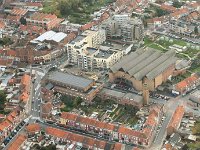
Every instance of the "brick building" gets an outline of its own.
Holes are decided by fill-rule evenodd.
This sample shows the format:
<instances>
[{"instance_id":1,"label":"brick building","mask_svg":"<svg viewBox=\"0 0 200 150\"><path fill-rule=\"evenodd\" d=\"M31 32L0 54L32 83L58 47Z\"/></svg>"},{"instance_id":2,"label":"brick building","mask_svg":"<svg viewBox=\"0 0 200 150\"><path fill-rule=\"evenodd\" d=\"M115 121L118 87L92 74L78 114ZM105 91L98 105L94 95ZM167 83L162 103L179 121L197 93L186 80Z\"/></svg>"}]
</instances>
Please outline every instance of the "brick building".
<instances>
[{"instance_id":1,"label":"brick building","mask_svg":"<svg viewBox=\"0 0 200 150\"><path fill-rule=\"evenodd\" d=\"M155 50L149 48L145 50L139 50L128 55L124 57L117 63L111 67L111 71L109 74L109 78L110 82L114 82L118 84L124 84L134 88L135 89L141 92L143 88L143 84L146 83L150 91L154 91L157 87L167 80L173 73L175 69L175 64L177 59L175 56L175 52L171 50L165 53L164 54Z\"/></svg>"},{"instance_id":2,"label":"brick building","mask_svg":"<svg viewBox=\"0 0 200 150\"><path fill-rule=\"evenodd\" d=\"M184 94L185 94L195 88L199 85L200 85L200 74L198 73L194 73L196 74L193 74L189 77L183 80L175 85L173 90L181 95Z\"/></svg>"},{"instance_id":3,"label":"brick building","mask_svg":"<svg viewBox=\"0 0 200 150\"><path fill-rule=\"evenodd\" d=\"M54 86L53 90L59 92L69 95L73 97L80 97L83 99L88 101L89 102L95 98L97 93L99 92L103 85L95 83L95 81L90 79L86 79L86 78L70 74L66 73L58 72L52 72L47 79L47 82L53 84Z\"/></svg>"},{"instance_id":4,"label":"brick building","mask_svg":"<svg viewBox=\"0 0 200 150\"><path fill-rule=\"evenodd\" d=\"M168 125L167 130L167 134L170 135L177 131L177 130L179 127L184 114L185 109L184 108L183 106L178 106L175 111L169 124Z\"/></svg>"},{"instance_id":5,"label":"brick building","mask_svg":"<svg viewBox=\"0 0 200 150\"><path fill-rule=\"evenodd\" d=\"M27 24L30 25L39 26L45 28L47 30L49 30L55 27L60 24L61 20L62 21L64 20L56 17L58 16L55 15L42 13L35 12L37 13L35 13L28 18L26 18Z\"/></svg>"},{"instance_id":6,"label":"brick building","mask_svg":"<svg viewBox=\"0 0 200 150\"><path fill-rule=\"evenodd\" d=\"M145 123L144 124L144 128L140 131L136 131L131 129L124 126L119 126L114 124L103 122L87 117L79 116L80 115L64 112L62 113L60 119L60 124L65 126L84 131L85 132L92 133L96 135L97 136L102 136L108 140L109 141L115 141L126 144L131 144L138 145L146 147L148 147L152 141L153 138L155 134L154 132L156 131L155 129L159 123L159 122L161 115L161 109L155 108L153 108L150 112L149 116Z\"/></svg>"}]
</instances>

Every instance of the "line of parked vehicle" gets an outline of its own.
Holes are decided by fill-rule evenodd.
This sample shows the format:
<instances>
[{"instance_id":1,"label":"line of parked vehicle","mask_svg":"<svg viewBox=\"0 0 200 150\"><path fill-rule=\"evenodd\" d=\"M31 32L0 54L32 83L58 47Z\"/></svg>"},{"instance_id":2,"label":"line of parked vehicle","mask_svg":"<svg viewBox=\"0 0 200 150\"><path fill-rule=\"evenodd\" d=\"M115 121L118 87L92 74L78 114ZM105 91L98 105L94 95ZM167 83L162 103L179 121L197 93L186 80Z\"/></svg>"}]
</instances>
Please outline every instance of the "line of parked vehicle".
<instances>
[{"instance_id":1,"label":"line of parked vehicle","mask_svg":"<svg viewBox=\"0 0 200 150\"><path fill-rule=\"evenodd\" d=\"M168 96L163 95L155 93L150 93L150 97L153 98L161 99L166 100L166 101L170 99Z\"/></svg>"},{"instance_id":2,"label":"line of parked vehicle","mask_svg":"<svg viewBox=\"0 0 200 150\"><path fill-rule=\"evenodd\" d=\"M10 134L7 138L5 138L4 142L3 140L3 145L1 146L5 147L15 136L22 128L24 125L29 125L25 123L27 122L23 121L16 127L15 128Z\"/></svg>"}]
</instances>

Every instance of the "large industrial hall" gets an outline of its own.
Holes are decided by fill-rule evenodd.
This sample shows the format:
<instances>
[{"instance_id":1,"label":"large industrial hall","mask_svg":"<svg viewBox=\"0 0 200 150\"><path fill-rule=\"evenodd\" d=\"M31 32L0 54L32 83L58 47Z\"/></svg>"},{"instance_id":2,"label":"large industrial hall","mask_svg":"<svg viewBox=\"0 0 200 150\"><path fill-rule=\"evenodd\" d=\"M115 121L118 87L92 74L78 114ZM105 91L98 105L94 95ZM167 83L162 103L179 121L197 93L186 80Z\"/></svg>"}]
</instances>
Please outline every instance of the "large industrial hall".
<instances>
[{"instance_id":1,"label":"large industrial hall","mask_svg":"<svg viewBox=\"0 0 200 150\"><path fill-rule=\"evenodd\" d=\"M144 83L148 85L148 90L153 91L170 77L175 69L175 64L177 60L175 56L175 51L171 50L166 52L167 53L162 53L153 49L149 48L145 48L147 49L141 49L134 52L124 57L117 63L111 67L111 71L109 74L109 78L110 82L115 83L125 84L132 87L136 90L138 91L142 91Z\"/></svg>"}]
</instances>

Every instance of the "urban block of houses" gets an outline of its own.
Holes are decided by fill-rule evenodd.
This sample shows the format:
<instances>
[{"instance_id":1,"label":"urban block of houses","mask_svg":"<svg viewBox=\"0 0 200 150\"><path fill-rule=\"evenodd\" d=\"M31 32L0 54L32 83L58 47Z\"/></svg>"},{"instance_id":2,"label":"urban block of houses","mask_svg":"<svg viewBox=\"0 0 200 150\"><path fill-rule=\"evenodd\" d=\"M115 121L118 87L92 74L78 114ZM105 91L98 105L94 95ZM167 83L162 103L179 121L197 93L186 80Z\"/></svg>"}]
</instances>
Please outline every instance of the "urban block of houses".
<instances>
[{"instance_id":1,"label":"urban block of houses","mask_svg":"<svg viewBox=\"0 0 200 150\"><path fill-rule=\"evenodd\" d=\"M29 25L40 26L47 30L50 30L60 24L61 21L62 23L63 19L57 18L57 16L56 15L41 13L37 12L31 15L31 16L26 18L27 24Z\"/></svg>"},{"instance_id":2,"label":"urban block of houses","mask_svg":"<svg viewBox=\"0 0 200 150\"><path fill-rule=\"evenodd\" d=\"M42 27L36 26L25 25L21 25L20 24L19 29L23 34L27 35L28 34L32 35L35 34L39 35L45 32L45 31Z\"/></svg>"},{"instance_id":3,"label":"urban block of houses","mask_svg":"<svg viewBox=\"0 0 200 150\"><path fill-rule=\"evenodd\" d=\"M19 99L22 103L24 106L26 113L28 113L29 107L28 108L29 103L28 103L30 98L31 86L31 81L32 83L31 76L27 74L24 74L21 79L20 89L21 93L20 94Z\"/></svg>"},{"instance_id":4,"label":"urban block of houses","mask_svg":"<svg viewBox=\"0 0 200 150\"><path fill-rule=\"evenodd\" d=\"M199 73L194 73L196 74L193 74L189 77L183 80L175 85L174 86L174 90L173 88L172 93L175 92L173 93L181 94L179 95L185 94L193 89L195 89L199 84L200 86L200 77Z\"/></svg>"},{"instance_id":5,"label":"urban block of houses","mask_svg":"<svg viewBox=\"0 0 200 150\"><path fill-rule=\"evenodd\" d=\"M22 148L23 147L25 142L27 141L27 137L25 135L21 134L20 134L18 135L17 135L16 139L11 143L12 144L8 146L7 150L18 150Z\"/></svg>"},{"instance_id":6,"label":"urban block of houses","mask_svg":"<svg viewBox=\"0 0 200 150\"><path fill-rule=\"evenodd\" d=\"M29 11L26 9L25 9L16 8L12 9L10 13L12 14L10 15L18 16L22 16L20 17L27 15L25 14Z\"/></svg>"},{"instance_id":7,"label":"urban block of houses","mask_svg":"<svg viewBox=\"0 0 200 150\"><path fill-rule=\"evenodd\" d=\"M119 143L112 143L112 144L107 141L103 141L103 140L96 139L82 135L81 135L66 131L51 127L47 127L45 130L46 135L55 139L56 140L68 143L66 145L67 150L68 149L75 149L77 146L83 148L91 149L104 150L104 149L109 150L118 150L127 149L134 150L138 150L138 148L134 146L131 146Z\"/></svg>"},{"instance_id":8,"label":"urban block of houses","mask_svg":"<svg viewBox=\"0 0 200 150\"><path fill-rule=\"evenodd\" d=\"M180 106L182 105L178 106L173 114L173 115L169 124L168 125L167 130L167 134L170 135L176 132L177 132L177 131L180 126L181 121L183 117L185 111L184 106Z\"/></svg>"},{"instance_id":9,"label":"urban block of houses","mask_svg":"<svg viewBox=\"0 0 200 150\"><path fill-rule=\"evenodd\" d=\"M117 141L121 143L131 144L140 145L146 147L148 147L152 141L153 138L155 133L154 133L156 128L159 123L160 118L162 114L161 108L152 108L148 117L145 123L144 124L144 128L140 131L133 130L124 126L119 126L114 124L103 122L87 117L80 116L76 114L65 112L62 113L60 119L60 124L65 126L68 127L90 133L106 138L111 141Z\"/></svg>"},{"instance_id":10,"label":"urban block of houses","mask_svg":"<svg viewBox=\"0 0 200 150\"><path fill-rule=\"evenodd\" d=\"M25 114L24 116L23 110L22 110L18 107L14 108L8 115L6 115L1 119L0 124L0 142L3 142L4 140L13 130L23 119L24 121Z\"/></svg>"},{"instance_id":11,"label":"urban block of houses","mask_svg":"<svg viewBox=\"0 0 200 150\"><path fill-rule=\"evenodd\" d=\"M176 10L176 8L170 5L164 4L163 3L160 7L161 9L169 12L175 12Z\"/></svg>"}]
</instances>

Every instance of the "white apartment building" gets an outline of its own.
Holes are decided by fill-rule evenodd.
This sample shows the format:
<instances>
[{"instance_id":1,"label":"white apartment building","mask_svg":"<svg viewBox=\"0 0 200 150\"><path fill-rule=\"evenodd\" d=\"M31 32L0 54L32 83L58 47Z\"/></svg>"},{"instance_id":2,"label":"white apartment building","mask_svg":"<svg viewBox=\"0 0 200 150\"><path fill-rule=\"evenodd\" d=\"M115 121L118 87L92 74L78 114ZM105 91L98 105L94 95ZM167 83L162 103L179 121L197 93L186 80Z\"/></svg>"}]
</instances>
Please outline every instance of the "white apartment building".
<instances>
[{"instance_id":1,"label":"white apartment building","mask_svg":"<svg viewBox=\"0 0 200 150\"><path fill-rule=\"evenodd\" d=\"M123 57L124 51L111 48L111 47L104 46L100 46L99 49L87 47L84 51L84 53L78 55L78 67L84 69L84 70L88 70L99 69L99 68L103 69L107 69L111 67L113 65Z\"/></svg>"},{"instance_id":2,"label":"white apartment building","mask_svg":"<svg viewBox=\"0 0 200 150\"><path fill-rule=\"evenodd\" d=\"M113 20L115 20L119 25L120 26L124 24L124 23L129 21L130 20L130 16L127 14L117 14L119 15L115 15L113 16Z\"/></svg>"},{"instance_id":3,"label":"white apartment building","mask_svg":"<svg viewBox=\"0 0 200 150\"><path fill-rule=\"evenodd\" d=\"M72 41L66 45L67 52L68 58L70 62L70 63L77 64L78 62L78 55L83 54L85 50L87 47L98 48L106 39L105 30L100 30L96 31L86 30L86 31L82 33L82 34L78 36Z\"/></svg>"}]
</instances>

